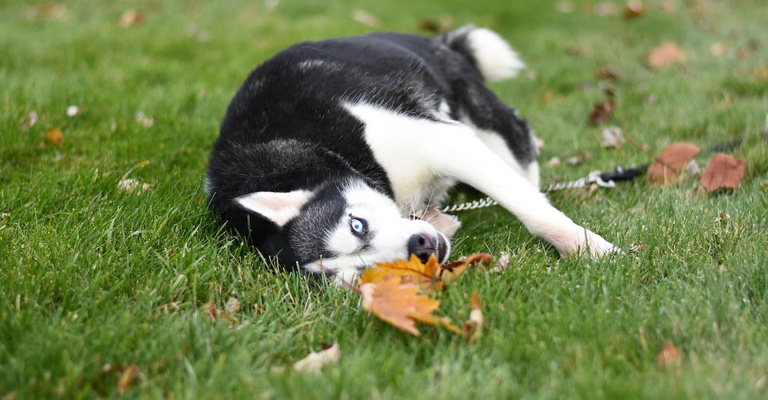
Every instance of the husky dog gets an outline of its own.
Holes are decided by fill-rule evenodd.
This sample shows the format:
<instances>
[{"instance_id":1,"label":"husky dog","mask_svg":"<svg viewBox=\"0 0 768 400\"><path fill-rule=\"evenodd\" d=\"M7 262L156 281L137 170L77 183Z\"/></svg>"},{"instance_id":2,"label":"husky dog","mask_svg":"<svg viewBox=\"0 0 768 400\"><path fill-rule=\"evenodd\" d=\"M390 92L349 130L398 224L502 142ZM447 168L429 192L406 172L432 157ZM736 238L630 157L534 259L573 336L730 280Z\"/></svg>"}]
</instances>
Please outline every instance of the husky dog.
<instances>
[{"instance_id":1,"label":"husky dog","mask_svg":"<svg viewBox=\"0 0 768 400\"><path fill-rule=\"evenodd\" d=\"M512 47L493 31L469 26L434 37L387 33L296 44L274 56L252 72L230 102L210 159L205 186L212 212L251 243L260 253L284 266L349 280L373 263L391 261L414 254L425 261L431 254L446 262L450 251L449 237L459 225L448 217L432 211L433 224L408 217L411 213L444 200L448 189L461 181L492 197L521 221L531 233L552 244L563 257L583 252L595 257L619 250L600 236L580 226L552 206L539 190L538 150L533 132L515 110L502 103L483 83L513 77L524 65Z\"/></svg>"}]
</instances>

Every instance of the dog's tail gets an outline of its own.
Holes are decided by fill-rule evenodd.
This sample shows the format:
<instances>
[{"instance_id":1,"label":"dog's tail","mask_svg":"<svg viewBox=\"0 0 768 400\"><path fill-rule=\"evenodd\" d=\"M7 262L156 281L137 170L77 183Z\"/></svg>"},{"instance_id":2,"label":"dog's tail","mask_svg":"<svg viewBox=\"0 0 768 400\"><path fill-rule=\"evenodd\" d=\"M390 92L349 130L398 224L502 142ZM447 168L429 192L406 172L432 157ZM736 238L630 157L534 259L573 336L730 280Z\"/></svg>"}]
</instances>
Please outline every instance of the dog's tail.
<instances>
[{"instance_id":1,"label":"dog's tail","mask_svg":"<svg viewBox=\"0 0 768 400\"><path fill-rule=\"evenodd\" d=\"M515 77L525 65L509 43L496 33L486 28L479 28L469 25L441 34L439 38L452 49L466 56L474 65L486 81L497 81Z\"/></svg>"}]
</instances>

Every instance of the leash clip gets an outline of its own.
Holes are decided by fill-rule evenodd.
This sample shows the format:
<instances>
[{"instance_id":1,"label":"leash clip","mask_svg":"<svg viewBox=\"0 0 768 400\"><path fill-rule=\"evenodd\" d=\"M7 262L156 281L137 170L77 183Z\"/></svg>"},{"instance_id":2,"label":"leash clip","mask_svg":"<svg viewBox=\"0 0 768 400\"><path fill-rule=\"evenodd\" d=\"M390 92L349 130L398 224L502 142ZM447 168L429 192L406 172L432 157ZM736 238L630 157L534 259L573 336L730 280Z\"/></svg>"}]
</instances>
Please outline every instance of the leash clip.
<instances>
[{"instance_id":1,"label":"leash clip","mask_svg":"<svg viewBox=\"0 0 768 400\"><path fill-rule=\"evenodd\" d=\"M605 181L601 178L602 171L593 171L588 174L586 181L591 184L594 183L600 187L609 188L615 188L616 184L613 180Z\"/></svg>"}]
</instances>

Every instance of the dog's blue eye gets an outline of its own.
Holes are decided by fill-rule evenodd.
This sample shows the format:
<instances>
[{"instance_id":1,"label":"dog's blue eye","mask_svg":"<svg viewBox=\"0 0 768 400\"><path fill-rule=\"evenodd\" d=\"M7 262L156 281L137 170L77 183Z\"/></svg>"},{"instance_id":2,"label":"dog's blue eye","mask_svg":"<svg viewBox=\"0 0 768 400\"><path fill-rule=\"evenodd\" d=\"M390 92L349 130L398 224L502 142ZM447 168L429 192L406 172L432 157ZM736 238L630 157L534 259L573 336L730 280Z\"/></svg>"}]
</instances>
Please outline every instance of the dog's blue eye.
<instances>
[{"instance_id":1,"label":"dog's blue eye","mask_svg":"<svg viewBox=\"0 0 768 400\"><path fill-rule=\"evenodd\" d=\"M367 223L364 219L352 217L350 221L350 226L353 234L357 236L364 236L367 232Z\"/></svg>"}]
</instances>

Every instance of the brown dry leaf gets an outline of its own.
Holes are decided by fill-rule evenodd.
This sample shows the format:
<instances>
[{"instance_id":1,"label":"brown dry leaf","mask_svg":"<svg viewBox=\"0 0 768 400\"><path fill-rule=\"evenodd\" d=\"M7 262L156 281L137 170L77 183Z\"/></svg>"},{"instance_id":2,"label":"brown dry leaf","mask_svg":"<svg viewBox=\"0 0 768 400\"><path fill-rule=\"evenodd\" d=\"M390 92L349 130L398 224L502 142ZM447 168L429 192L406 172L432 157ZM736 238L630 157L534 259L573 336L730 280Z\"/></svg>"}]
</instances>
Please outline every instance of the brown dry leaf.
<instances>
[{"instance_id":1,"label":"brown dry leaf","mask_svg":"<svg viewBox=\"0 0 768 400\"><path fill-rule=\"evenodd\" d=\"M480 337L484 323L484 316L481 309L482 305L477 292L473 292L470 299L471 310L470 313L469 318L465 323L463 327L465 340L469 342L475 342Z\"/></svg>"},{"instance_id":2,"label":"brown dry leaf","mask_svg":"<svg viewBox=\"0 0 768 400\"><path fill-rule=\"evenodd\" d=\"M39 119L39 115L38 115L37 111L30 111L26 118L22 118L20 125L21 125L21 130L25 132L29 131L30 129L36 125Z\"/></svg>"},{"instance_id":3,"label":"brown dry leaf","mask_svg":"<svg viewBox=\"0 0 768 400\"><path fill-rule=\"evenodd\" d=\"M649 183L659 185L666 185L671 184L677 181L678 175L691 160L699 153L700 149L698 146L685 142L678 142L670 145L664 149L650 166L647 171L647 178Z\"/></svg>"},{"instance_id":4,"label":"brown dry leaf","mask_svg":"<svg viewBox=\"0 0 768 400\"><path fill-rule=\"evenodd\" d=\"M599 16L614 16L619 14L619 10L616 4L611 2L602 2L595 5L594 10L595 14Z\"/></svg>"},{"instance_id":5,"label":"brown dry leaf","mask_svg":"<svg viewBox=\"0 0 768 400\"><path fill-rule=\"evenodd\" d=\"M125 10L121 15L119 21L119 26L125 28L131 27L140 24L144 22L144 16L141 12L134 10Z\"/></svg>"},{"instance_id":6,"label":"brown dry leaf","mask_svg":"<svg viewBox=\"0 0 768 400\"><path fill-rule=\"evenodd\" d=\"M240 303L238 299L234 297L230 297L225 305L225 309L228 314L234 317L240 306Z\"/></svg>"},{"instance_id":7,"label":"brown dry leaf","mask_svg":"<svg viewBox=\"0 0 768 400\"><path fill-rule=\"evenodd\" d=\"M227 322L229 326L232 326L239 322L237 318L235 317L234 312L230 313L225 310L220 310L215 307L211 301L203 307L203 311L210 317L212 321L222 320ZM236 312L236 308L234 311ZM238 304L239 307L239 301Z\"/></svg>"},{"instance_id":8,"label":"brown dry leaf","mask_svg":"<svg viewBox=\"0 0 768 400\"><path fill-rule=\"evenodd\" d=\"M598 79L603 79L611 81L617 81L620 79L620 75L615 69L608 67L602 67L595 71L594 75Z\"/></svg>"},{"instance_id":9,"label":"brown dry leaf","mask_svg":"<svg viewBox=\"0 0 768 400\"><path fill-rule=\"evenodd\" d=\"M410 283L403 284L397 276L388 276L375 283L365 283L359 287L362 294L362 305L365 310L369 311L381 319L402 331L417 336L421 335L415 325L416 321L429 324L435 324L435 318L431 313L439 307L440 301L422 295L418 285Z\"/></svg>"},{"instance_id":10,"label":"brown dry leaf","mask_svg":"<svg viewBox=\"0 0 768 400\"><path fill-rule=\"evenodd\" d=\"M117 389L118 393L122 395L129 390L137 380L141 379L143 375L140 370L136 365L132 364L125 367L117 383Z\"/></svg>"},{"instance_id":11,"label":"brown dry leaf","mask_svg":"<svg viewBox=\"0 0 768 400\"><path fill-rule=\"evenodd\" d=\"M725 50L725 45L721 42L714 42L710 47L710 53L715 57L720 57L724 54Z\"/></svg>"},{"instance_id":12,"label":"brown dry leaf","mask_svg":"<svg viewBox=\"0 0 768 400\"><path fill-rule=\"evenodd\" d=\"M623 135L621 128L616 126L611 126L602 130L602 137L601 146L606 149L613 148L620 148L621 146L626 140Z\"/></svg>"},{"instance_id":13,"label":"brown dry leaf","mask_svg":"<svg viewBox=\"0 0 768 400\"><path fill-rule=\"evenodd\" d=\"M745 172L746 166L746 161L739 160L729 155L722 153L716 153L710 160L700 178L700 182L709 193L719 189L725 189L731 191L737 188Z\"/></svg>"},{"instance_id":14,"label":"brown dry leaf","mask_svg":"<svg viewBox=\"0 0 768 400\"><path fill-rule=\"evenodd\" d=\"M644 15L646 10L643 2L638 0L629 0L625 6L624 15L625 19L632 19L640 17Z\"/></svg>"},{"instance_id":15,"label":"brown dry leaf","mask_svg":"<svg viewBox=\"0 0 768 400\"><path fill-rule=\"evenodd\" d=\"M135 179L130 178L126 178L120 180L117 185L118 189L123 192L128 194L136 192L135 193L139 194L147 190L152 186L148 183L142 183Z\"/></svg>"},{"instance_id":16,"label":"brown dry leaf","mask_svg":"<svg viewBox=\"0 0 768 400\"><path fill-rule=\"evenodd\" d=\"M588 122L594 124L598 124L606 122L611 116L614 108L614 104L611 100L606 102L598 102L594 104L593 109L590 113L588 117Z\"/></svg>"},{"instance_id":17,"label":"brown dry leaf","mask_svg":"<svg viewBox=\"0 0 768 400\"><path fill-rule=\"evenodd\" d=\"M380 22L378 18L370 13L362 9L358 9L353 11L351 15L352 19L369 27L374 28L380 26Z\"/></svg>"},{"instance_id":18,"label":"brown dry leaf","mask_svg":"<svg viewBox=\"0 0 768 400\"><path fill-rule=\"evenodd\" d=\"M339 346L337 342L334 342L332 346L319 352L312 352L304 358L294 363L293 368L295 372L304 372L317 373L326 365L338 363L341 355Z\"/></svg>"},{"instance_id":19,"label":"brown dry leaf","mask_svg":"<svg viewBox=\"0 0 768 400\"><path fill-rule=\"evenodd\" d=\"M686 60L686 53L678 47L674 42L667 42L655 48L650 51L647 57L647 63L654 68L659 68L668 66L672 64L682 62Z\"/></svg>"},{"instance_id":20,"label":"brown dry leaf","mask_svg":"<svg viewBox=\"0 0 768 400\"><path fill-rule=\"evenodd\" d=\"M26 11L26 15L28 19L35 20L66 20L69 18L70 14L67 8L62 4L52 2L30 7Z\"/></svg>"},{"instance_id":21,"label":"brown dry leaf","mask_svg":"<svg viewBox=\"0 0 768 400\"><path fill-rule=\"evenodd\" d=\"M509 269L510 265L510 256L508 252L501 252L496 262L493 266L489 271L491 273L498 274L503 272L508 269Z\"/></svg>"},{"instance_id":22,"label":"brown dry leaf","mask_svg":"<svg viewBox=\"0 0 768 400\"><path fill-rule=\"evenodd\" d=\"M657 355L657 365L659 369L665 370L670 368L680 366L680 358L678 349L674 345L669 342L664 342L662 345L662 349Z\"/></svg>"},{"instance_id":23,"label":"brown dry leaf","mask_svg":"<svg viewBox=\"0 0 768 400\"><path fill-rule=\"evenodd\" d=\"M562 162L560 158L556 156L554 157L552 157L546 164L547 167L553 168L562 165Z\"/></svg>"},{"instance_id":24,"label":"brown dry leaf","mask_svg":"<svg viewBox=\"0 0 768 400\"><path fill-rule=\"evenodd\" d=\"M61 147L64 139L62 131L59 127L55 127L48 130L44 133L44 137L45 141L57 147Z\"/></svg>"},{"instance_id":25,"label":"brown dry leaf","mask_svg":"<svg viewBox=\"0 0 768 400\"><path fill-rule=\"evenodd\" d=\"M559 1L556 5L556 9L558 12L565 13L570 13L574 12L574 8L573 4L569 1Z\"/></svg>"},{"instance_id":26,"label":"brown dry leaf","mask_svg":"<svg viewBox=\"0 0 768 400\"><path fill-rule=\"evenodd\" d=\"M440 267L438 272L438 276L443 283L449 284L455 281L466 271L468 267L473 266L477 264L481 264L487 267L492 263L493 259L492 255L485 253L477 253L463 257L456 261L448 263Z\"/></svg>"},{"instance_id":27,"label":"brown dry leaf","mask_svg":"<svg viewBox=\"0 0 768 400\"><path fill-rule=\"evenodd\" d=\"M454 19L451 15L445 14L438 19L428 18L423 18L419 19L418 24L419 29L426 31L430 33L435 34L448 30L453 27L454 23Z\"/></svg>"}]
</instances>

